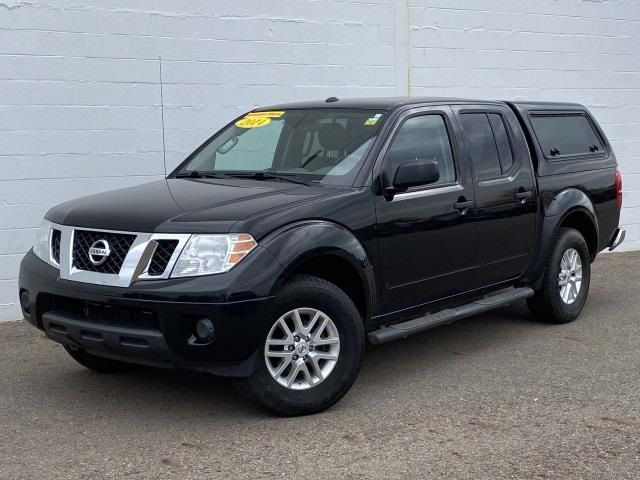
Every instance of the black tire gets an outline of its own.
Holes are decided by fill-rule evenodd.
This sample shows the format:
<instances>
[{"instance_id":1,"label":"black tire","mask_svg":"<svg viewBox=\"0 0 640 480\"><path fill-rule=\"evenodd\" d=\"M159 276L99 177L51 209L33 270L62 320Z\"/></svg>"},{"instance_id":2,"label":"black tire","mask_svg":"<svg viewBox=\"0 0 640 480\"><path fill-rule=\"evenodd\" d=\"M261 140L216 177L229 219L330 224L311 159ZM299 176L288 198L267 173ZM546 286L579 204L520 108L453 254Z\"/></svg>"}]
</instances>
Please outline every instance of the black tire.
<instances>
[{"instance_id":1,"label":"black tire","mask_svg":"<svg viewBox=\"0 0 640 480\"><path fill-rule=\"evenodd\" d=\"M96 372L106 374L127 372L134 368L134 366L130 364L118 361L92 355L81 349L77 349L75 350L65 345L64 348L70 356L80 364L86 368Z\"/></svg>"},{"instance_id":2,"label":"black tire","mask_svg":"<svg viewBox=\"0 0 640 480\"><path fill-rule=\"evenodd\" d=\"M323 279L308 275L300 275L287 282L278 293L258 351L255 372L248 378L238 382L237 386L241 394L259 406L281 416L294 416L314 414L330 407L340 400L354 383L361 366L365 350L365 337L362 319L352 300L337 286ZM295 309L304 307L316 309L321 311L331 318L337 330L340 342L339 356L332 371L322 382L305 390L292 390L278 383L269 372L264 357L264 347L270 329L282 315Z\"/></svg>"},{"instance_id":3,"label":"black tire","mask_svg":"<svg viewBox=\"0 0 640 480\"><path fill-rule=\"evenodd\" d=\"M535 318L539 321L548 323L561 324L570 322L576 319L582 311L587 298L590 281L590 256L588 247L581 233L573 228L561 228L558 233L548 254L541 288L535 292L534 296L527 300L528 307ZM558 281L561 270L561 263L564 253L570 249L574 249L578 252L582 266L582 283L578 295L570 305L562 300Z\"/></svg>"}]
</instances>

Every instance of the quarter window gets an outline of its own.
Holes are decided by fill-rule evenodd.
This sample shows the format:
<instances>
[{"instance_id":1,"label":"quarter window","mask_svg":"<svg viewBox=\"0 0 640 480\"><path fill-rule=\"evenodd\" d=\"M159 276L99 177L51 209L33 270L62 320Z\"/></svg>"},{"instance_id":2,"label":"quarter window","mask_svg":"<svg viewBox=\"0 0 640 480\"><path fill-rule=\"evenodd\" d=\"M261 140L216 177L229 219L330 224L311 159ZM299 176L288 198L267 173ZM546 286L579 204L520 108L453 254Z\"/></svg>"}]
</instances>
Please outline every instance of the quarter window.
<instances>
[{"instance_id":1,"label":"quarter window","mask_svg":"<svg viewBox=\"0 0 640 480\"><path fill-rule=\"evenodd\" d=\"M604 148L600 139L586 115L582 114L554 115L543 115L533 114L531 118L531 124L543 153L549 158L555 158L567 155L591 155L604 152Z\"/></svg>"},{"instance_id":2,"label":"quarter window","mask_svg":"<svg viewBox=\"0 0 640 480\"><path fill-rule=\"evenodd\" d=\"M393 172L404 162L416 160L433 160L438 163L440 175L438 182L430 185L453 183L456 179L454 163L450 140L444 118L440 115L432 114L412 117L405 121L394 138L387 155L387 159Z\"/></svg>"}]
</instances>

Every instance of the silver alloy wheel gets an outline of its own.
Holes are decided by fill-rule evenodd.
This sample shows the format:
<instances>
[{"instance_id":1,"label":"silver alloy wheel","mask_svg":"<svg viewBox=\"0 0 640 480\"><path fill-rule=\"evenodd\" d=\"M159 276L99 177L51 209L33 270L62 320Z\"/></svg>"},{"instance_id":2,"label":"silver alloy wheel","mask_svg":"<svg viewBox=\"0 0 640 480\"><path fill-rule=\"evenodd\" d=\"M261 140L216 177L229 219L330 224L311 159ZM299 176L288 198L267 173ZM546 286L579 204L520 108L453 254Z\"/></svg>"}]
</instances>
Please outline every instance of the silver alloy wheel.
<instances>
[{"instance_id":1,"label":"silver alloy wheel","mask_svg":"<svg viewBox=\"0 0 640 480\"><path fill-rule=\"evenodd\" d=\"M578 297L582 283L582 262L579 254L575 249L571 248L564 252L561 260L560 273L558 279L558 283L560 290L560 295L563 302L567 304L573 304Z\"/></svg>"},{"instance_id":2,"label":"silver alloy wheel","mask_svg":"<svg viewBox=\"0 0 640 480\"><path fill-rule=\"evenodd\" d=\"M270 374L280 385L293 390L305 390L316 386L326 379L335 367L338 359L340 348L340 338L336 327L332 320L325 314L317 309L305 307L292 310L278 318L268 333L264 351L265 363Z\"/></svg>"}]
</instances>

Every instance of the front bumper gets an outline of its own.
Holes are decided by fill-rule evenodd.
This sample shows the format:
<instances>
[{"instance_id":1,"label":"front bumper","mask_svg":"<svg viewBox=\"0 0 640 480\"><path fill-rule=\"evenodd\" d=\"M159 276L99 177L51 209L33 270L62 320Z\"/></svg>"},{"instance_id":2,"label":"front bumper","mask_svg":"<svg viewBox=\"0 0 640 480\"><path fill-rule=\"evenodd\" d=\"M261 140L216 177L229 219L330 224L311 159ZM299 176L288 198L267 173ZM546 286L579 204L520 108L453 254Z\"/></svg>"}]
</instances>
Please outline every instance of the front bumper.
<instances>
[{"instance_id":1,"label":"front bumper","mask_svg":"<svg viewBox=\"0 0 640 480\"><path fill-rule=\"evenodd\" d=\"M44 332L50 339L73 348L80 348L94 355L127 362L169 368L182 368L229 376L248 376L253 372L257 350L266 327L266 321L273 300L271 296L259 296L246 283L237 295L229 295L229 278L200 277L138 282L126 288L88 284L60 279L58 270L29 252L21 263L19 285L25 319ZM215 333L213 340L207 344L194 341L195 322L202 318L209 318L213 322ZM224 288L215 282L226 282Z\"/></svg>"}]
</instances>

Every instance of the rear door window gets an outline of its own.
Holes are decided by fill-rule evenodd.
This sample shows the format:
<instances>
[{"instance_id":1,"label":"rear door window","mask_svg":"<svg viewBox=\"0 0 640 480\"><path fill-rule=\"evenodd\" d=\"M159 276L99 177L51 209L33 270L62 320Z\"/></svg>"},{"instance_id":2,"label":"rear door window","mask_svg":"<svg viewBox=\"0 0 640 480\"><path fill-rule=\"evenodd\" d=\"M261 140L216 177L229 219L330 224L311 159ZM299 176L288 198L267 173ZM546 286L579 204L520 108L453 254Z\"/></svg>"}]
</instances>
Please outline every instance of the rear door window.
<instances>
[{"instance_id":1,"label":"rear door window","mask_svg":"<svg viewBox=\"0 0 640 480\"><path fill-rule=\"evenodd\" d=\"M490 122L486 113L470 113L461 115L462 124L465 135L470 151L474 170L479 181L483 180L499 178L502 174L500 159Z\"/></svg>"},{"instance_id":2,"label":"rear door window","mask_svg":"<svg viewBox=\"0 0 640 480\"><path fill-rule=\"evenodd\" d=\"M604 147L600 138L586 115L577 113L575 114L557 114L553 115L535 114L531 115L530 121L539 144L545 156L551 159L572 155L596 155L604 152Z\"/></svg>"},{"instance_id":3,"label":"rear door window","mask_svg":"<svg viewBox=\"0 0 640 480\"><path fill-rule=\"evenodd\" d=\"M510 170L513 164L513 154L510 141L502 115L495 113L489 113L488 116L492 129L494 137L498 150L502 173L505 174Z\"/></svg>"}]
</instances>

